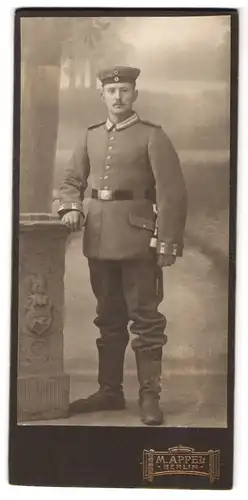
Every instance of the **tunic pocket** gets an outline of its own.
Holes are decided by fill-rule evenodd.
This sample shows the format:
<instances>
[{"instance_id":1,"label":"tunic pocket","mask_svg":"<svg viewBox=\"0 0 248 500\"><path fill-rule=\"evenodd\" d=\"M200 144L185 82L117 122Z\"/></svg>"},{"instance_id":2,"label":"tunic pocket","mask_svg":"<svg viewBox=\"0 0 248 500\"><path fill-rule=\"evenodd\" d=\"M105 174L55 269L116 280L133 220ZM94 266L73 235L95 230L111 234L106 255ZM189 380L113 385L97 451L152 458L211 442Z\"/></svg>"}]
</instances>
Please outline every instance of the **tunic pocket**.
<instances>
[{"instance_id":1,"label":"tunic pocket","mask_svg":"<svg viewBox=\"0 0 248 500\"><path fill-rule=\"evenodd\" d=\"M153 220L150 220L143 217L132 214L129 214L129 222L132 226L148 230L153 232L155 228L155 224Z\"/></svg>"}]
</instances>

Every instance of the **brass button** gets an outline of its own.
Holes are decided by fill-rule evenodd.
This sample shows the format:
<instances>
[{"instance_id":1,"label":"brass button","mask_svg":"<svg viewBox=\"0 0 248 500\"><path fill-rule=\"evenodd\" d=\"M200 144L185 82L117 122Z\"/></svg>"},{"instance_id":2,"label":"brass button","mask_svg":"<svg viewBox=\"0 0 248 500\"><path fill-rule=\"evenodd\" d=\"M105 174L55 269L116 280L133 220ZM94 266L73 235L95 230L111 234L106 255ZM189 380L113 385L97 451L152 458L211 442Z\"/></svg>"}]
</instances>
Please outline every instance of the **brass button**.
<instances>
[{"instance_id":1,"label":"brass button","mask_svg":"<svg viewBox=\"0 0 248 500\"><path fill-rule=\"evenodd\" d=\"M104 179L107 179L109 177L106 175L105 174Z\"/></svg>"},{"instance_id":2,"label":"brass button","mask_svg":"<svg viewBox=\"0 0 248 500\"><path fill-rule=\"evenodd\" d=\"M111 135L110 140L114 140L114 137L112 136Z\"/></svg>"},{"instance_id":3,"label":"brass button","mask_svg":"<svg viewBox=\"0 0 248 500\"><path fill-rule=\"evenodd\" d=\"M111 159L111 156L107 156L107 160Z\"/></svg>"},{"instance_id":4,"label":"brass button","mask_svg":"<svg viewBox=\"0 0 248 500\"><path fill-rule=\"evenodd\" d=\"M113 149L112 146L108 146L110 147L107 149L112 150Z\"/></svg>"},{"instance_id":5,"label":"brass button","mask_svg":"<svg viewBox=\"0 0 248 500\"><path fill-rule=\"evenodd\" d=\"M107 170L111 168L110 167L109 165L105 165L107 166L105 167Z\"/></svg>"}]
</instances>

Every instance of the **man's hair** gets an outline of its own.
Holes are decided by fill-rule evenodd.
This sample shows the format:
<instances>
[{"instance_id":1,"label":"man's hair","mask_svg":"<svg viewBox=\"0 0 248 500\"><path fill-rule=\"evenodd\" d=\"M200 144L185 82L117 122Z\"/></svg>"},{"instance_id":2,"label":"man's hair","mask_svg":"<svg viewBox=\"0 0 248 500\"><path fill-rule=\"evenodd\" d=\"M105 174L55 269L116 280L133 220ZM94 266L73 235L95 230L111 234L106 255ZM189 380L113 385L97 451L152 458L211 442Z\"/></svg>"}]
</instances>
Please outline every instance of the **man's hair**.
<instances>
[{"instance_id":1,"label":"man's hair","mask_svg":"<svg viewBox=\"0 0 248 500\"><path fill-rule=\"evenodd\" d=\"M134 91L136 88L136 81L132 82L125 82L127 83L131 83L131 84L133 88ZM105 85L103 83L101 87L102 89L103 90Z\"/></svg>"}]
</instances>

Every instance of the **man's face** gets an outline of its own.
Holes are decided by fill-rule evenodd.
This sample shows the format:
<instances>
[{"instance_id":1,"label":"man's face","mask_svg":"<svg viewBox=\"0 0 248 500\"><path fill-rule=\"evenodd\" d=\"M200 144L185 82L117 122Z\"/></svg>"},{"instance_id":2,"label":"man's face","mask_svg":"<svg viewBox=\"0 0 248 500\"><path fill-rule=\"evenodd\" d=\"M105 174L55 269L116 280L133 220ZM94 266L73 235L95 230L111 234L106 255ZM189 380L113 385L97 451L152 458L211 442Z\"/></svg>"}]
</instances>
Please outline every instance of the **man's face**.
<instances>
[{"instance_id":1,"label":"man's face","mask_svg":"<svg viewBox=\"0 0 248 500\"><path fill-rule=\"evenodd\" d=\"M103 85L102 93L102 97L107 107L109 113L114 114L112 115L120 116L132 110L132 106L138 95L138 91L137 91L132 83L126 82L128 83L111 83Z\"/></svg>"}]
</instances>

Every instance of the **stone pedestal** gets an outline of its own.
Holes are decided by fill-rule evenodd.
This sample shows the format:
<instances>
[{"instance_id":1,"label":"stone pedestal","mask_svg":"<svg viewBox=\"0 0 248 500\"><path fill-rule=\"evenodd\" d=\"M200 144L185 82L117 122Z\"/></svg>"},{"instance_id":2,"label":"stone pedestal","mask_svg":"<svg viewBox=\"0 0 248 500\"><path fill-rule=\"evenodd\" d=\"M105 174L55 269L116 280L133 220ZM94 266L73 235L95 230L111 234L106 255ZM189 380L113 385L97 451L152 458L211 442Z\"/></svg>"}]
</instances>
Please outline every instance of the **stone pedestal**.
<instances>
[{"instance_id":1,"label":"stone pedestal","mask_svg":"<svg viewBox=\"0 0 248 500\"><path fill-rule=\"evenodd\" d=\"M57 217L49 214L21 214L19 236L19 305L18 358L18 422L26 421L58 418L67 416L69 403L69 376L63 372L63 343L64 277L65 251L65 244L68 231L60 222Z\"/></svg>"}]
</instances>

